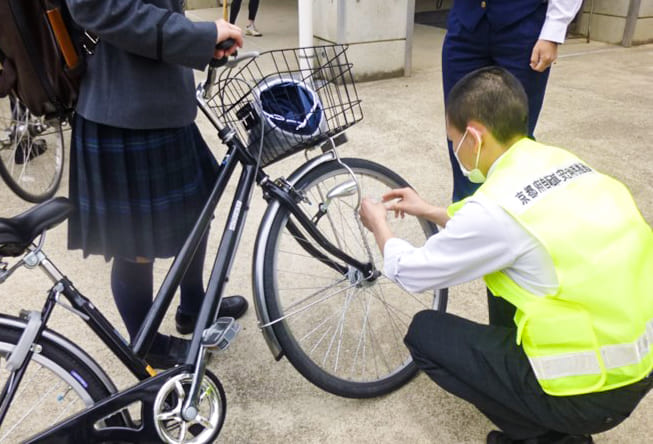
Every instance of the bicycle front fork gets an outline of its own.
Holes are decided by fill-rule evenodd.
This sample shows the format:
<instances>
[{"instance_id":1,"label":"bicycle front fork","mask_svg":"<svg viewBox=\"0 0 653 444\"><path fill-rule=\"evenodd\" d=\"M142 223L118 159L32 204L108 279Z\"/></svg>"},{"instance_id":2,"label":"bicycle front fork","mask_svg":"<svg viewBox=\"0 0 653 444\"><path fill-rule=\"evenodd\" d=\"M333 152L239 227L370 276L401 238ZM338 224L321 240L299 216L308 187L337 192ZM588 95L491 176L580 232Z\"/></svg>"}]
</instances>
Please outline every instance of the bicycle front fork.
<instances>
[{"instance_id":1,"label":"bicycle front fork","mask_svg":"<svg viewBox=\"0 0 653 444\"><path fill-rule=\"evenodd\" d=\"M316 242L329 253L344 262L344 264L335 263L315 247L306 237L292 220L288 221L287 226L290 232L302 247L306 251L321 262L344 275L349 272L350 266L356 269L365 280L374 280L381 274L372 262L363 263L347 254L328 240L315 226L320 217L319 212L311 221L298 204L305 198L284 180L274 182L268 180L260 185L268 197L278 200L280 204L288 209L299 223ZM320 211L324 211L321 207Z\"/></svg>"}]
</instances>

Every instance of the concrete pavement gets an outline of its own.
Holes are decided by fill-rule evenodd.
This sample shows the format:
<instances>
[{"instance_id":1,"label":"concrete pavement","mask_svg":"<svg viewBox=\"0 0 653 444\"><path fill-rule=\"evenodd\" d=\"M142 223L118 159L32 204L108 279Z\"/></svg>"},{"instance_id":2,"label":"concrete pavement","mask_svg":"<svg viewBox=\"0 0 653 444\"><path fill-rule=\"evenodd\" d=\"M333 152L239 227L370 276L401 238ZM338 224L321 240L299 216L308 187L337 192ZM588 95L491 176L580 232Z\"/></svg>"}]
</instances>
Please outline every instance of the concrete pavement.
<instances>
[{"instance_id":1,"label":"concrete pavement","mask_svg":"<svg viewBox=\"0 0 653 444\"><path fill-rule=\"evenodd\" d=\"M306 443L481 443L493 425L475 408L443 391L422 374L398 392L373 400L347 400L327 394L304 380L285 359L275 363L256 325L253 308L242 320L243 331L228 351L214 359L210 367L223 382L228 398L227 419L219 441L227 443L285 442ZM536 132L538 140L570 149L597 169L617 177L629 187L648 222L653 224L653 163L650 152L653 106L653 45L627 48L573 39L560 48L559 62L553 67L545 101ZM436 202L447 204L451 192L450 167L446 150L442 100L440 54L444 30L416 24L415 29L412 77L357 84L358 93L363 101L364 120L348 132L350 142L341 148L342 155L372 159L390 167L408 180L423 195ZM109 265L95 256L84 260L78 251L66 251L66 228L63 224L50 234L45 249L53 260L115 325L122 325L112 300L109 283ZM245 49L264 50L297 46L296 2L289 0L263 1L256 21L263 38L246 37ZM48 282L36 272L22 270L0 288L1 312L16 313L19 308L39 309ZM64 310L58 310L51 325L57 330L79 341L108 371L119 387L126 387L134 382L102 345ZM257 226L266 205L256 192L227 292L242 294L251 301L251 258ZM653 398L647 397L629 419L611 431L595 436L596 443L648 443L653 429L648 417L653 411ZM484 289L479 281L450 289L450 310L478 321L486 320ZM4 184L0 184L0 215L6 217L31 206L15 197ZM216 251L229 201L219 206L209 245L209 257ZM300 164L302 155L269 167L270 176L286 175ZM213 129L201 116L197 122L219 158L223 153ZM212 19L221 13L216 9L188 11L193 19ZM155 263L155 284L163 279L170 260ZM165 333L175 331L171 312L164 323ZM65 178L59 194L67 195L67 182ZM244 27L246 14L242 11L240 25ZM206 268L207 277L212 262L209 258ZM224 197L234 189L231 184Z\"/></svg>"}]
</instances>

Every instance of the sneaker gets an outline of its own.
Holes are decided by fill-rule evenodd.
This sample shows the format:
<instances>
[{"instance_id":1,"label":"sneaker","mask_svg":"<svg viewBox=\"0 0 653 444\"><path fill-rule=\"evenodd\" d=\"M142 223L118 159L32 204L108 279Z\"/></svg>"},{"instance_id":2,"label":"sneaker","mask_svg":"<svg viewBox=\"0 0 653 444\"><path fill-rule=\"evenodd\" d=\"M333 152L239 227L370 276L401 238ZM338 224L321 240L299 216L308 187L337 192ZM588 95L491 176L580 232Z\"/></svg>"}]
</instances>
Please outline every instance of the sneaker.
<instances>
[{"instance_id":1,"label":"sneaker","mask_svg":"<svg viewBox=\"0 0 653 444\"><path fill-rule=\"evenodd\" d=\"M245 29L246 33L246 35L255 36L253 37L258 37L262 36L262 33L259 32L253 24L249 25L247 25Z\"/></svg>"},{"instance_id":2,"label":"sneaker","mask_svg":"<svg viewBox=\"0 0 653 444\"><path fill-rule=\"evenodd\" d=\"M191 341L180 338L174 336L170 336L164 352L146 354L145 361L154 368L161 369L167 369L183 363L186 357Z\"/></svg>"},{"instance_id":3,"label":"sneaker","mask_svg":"<svg viewBox=\"0 0 653 444\"><path fill-rule=\"evenodd\" d=\"M248 309L248 302L243 296L229 296L222 299L218 317L232 317L235 319L242 317ZM176 328L179 333L184 335L192 333L195 327L197 316L194 316L182 313L179 306L175 314Z\"/></svg>"}]
</instances>

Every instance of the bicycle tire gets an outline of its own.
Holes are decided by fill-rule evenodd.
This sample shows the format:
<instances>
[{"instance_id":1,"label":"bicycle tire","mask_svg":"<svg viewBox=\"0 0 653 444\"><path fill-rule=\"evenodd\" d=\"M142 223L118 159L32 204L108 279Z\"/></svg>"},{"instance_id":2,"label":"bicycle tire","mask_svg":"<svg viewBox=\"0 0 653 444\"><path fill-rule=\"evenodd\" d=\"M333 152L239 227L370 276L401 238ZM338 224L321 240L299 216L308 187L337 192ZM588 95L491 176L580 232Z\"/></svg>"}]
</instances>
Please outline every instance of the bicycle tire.
<instances>
[{"instance_id":1,"label":"bicycle tire","mask_svg":"<svg viewBox=\"0 0 653 444\"><path fill-rule=\"evenodd\" d=\"M68 340L46 328L44 334L38 342L39 353L34 353L23 378L11 403L6 417L0 429L0 442L21 442L38 431L43 430L90 405L109 396L113 391L111 387L79 358L79 349L77 355L66 349ZM23 331L24 321L18 318L0 314L0 360L6 360L8 354L15 346ZM2 363L0 382L3 386L10 374ZM25 413L24 404L28 404L41 394L32 408ZM75 399L66 399L71 394L78 397L73 409L69 409ZM56 413L54 407L66 404L63 412ZM116 421L123 421L115 416L109 421L113 425L118 425ZM48 388L44 396L39 391L40 387ZM44 335L58 338L57 343ZM44 419L50 415L55 417L50 421ZM27 415L35 410L39 410L28 418ZM16 418L21 423L13 423ZM93 361L86 355L86 359Z\"/></svg>"},{"instance_id":2,"label":"bicycle tire","mask_svg":"<svg viewBox=\"0 0 653 444\"><path fill-rule=\"evenodd\" d=\"M21 198L29 202L36 203L42 202L52 197L58 189L62 179L64 166L64 130L65 120L55 119L46 120L42 118L33 116L16 98L9 96L0 100L0 175L11 190Z\"/></svg>"},{"instance_id":3,"label":"bicycle tire","mask_svg":"<svg viewBox=\"0 0 653 444\"><path fill-rule=\"evenodd\" d=\"M304 322L290 319L297 316L291 304L293 289L280 287L281 281L296 282L302 275L298 267L310 270L312 281L322 279L322 269L335 272L320 261L307 259L289 260L282 269L280 254L287 255L285 248L293 248L305 256L309 256L294 239L290 242L280 241L282 236L293 238L287 231L289 211L280 206L277 213L273 218L264 248L263 275L263 291L273 330L285 355L292 365L309 381L328 392L344 397L365 398L380 396L400 388L415 376L417 369L403 343L403 338L413 314L422 309L446 309L446 289L439 290L427 296L409 295L393 283L386 291L380 286L391 281L382 282L383 276L379 277L375 284L365 287L350 286L344 293L356 293L342 307L342 317L338 343L338 356L342 349L350 354L336 357L334 368L326 368L334 340L327 349L322 363L316 361L318 347L321 354L326 345L321 338L314 344L301 345L314 332L309 329L318 322L316 329L329 320L334 310L340 309L340 304L334 303L330 312L325 303L341 296L325 296L326 301L319 301L300 312L299 318L318 307L320 311L328 312L328 316L321 313L311 315L314 320ZM383 354L397 353L397 366L387 366L387 372L367 375L364 362L359 376L338 371L338 359L352 360L351 369L357 367L358 354L366 360L364 343L368 342L366 335L372 337L381 335L388 340L388 345L380 344L378 348ZM360 159L342 159L358 177L364 191L380 191L364 182L367 177L379 181L384 188L381 193L390 189L410 186L405 180L389 169L371 161ZM295 190L309 192L315 185L324 184L335 176L334 186L350 177L346 170L336 161L330 161L319 165L300 178L295 185ZM406 236L406 230L396 230L400 226L405 226L409 220L408 231L420 233L416 242L422 242L438 228L425 221L407 216L406 219L393 219L395 233ZM344 337L344 323L348 322L355 327L355 315L345 321L347 311L356 309L355 296L367 305L362 320L357 345L353 346L352 338ZM372 313L382 316L387 315L392 335L372 325ZM354 229L355 225L350 223L349 229L355 237L370 236L369 247L381 255L370 233ZM394 303L397 290L410 301L398 311ZM308 198L314 205L316 199L314 194L308 194ZM330 331L325 327L323 337ZM332 234L337 231L332 223ZM311 237L306 238L315 245ZM363 261L360 254L356 258ZM413 303L419 297L419 303ZM294 325L304 323L308 325Z\"/></svg>"}]
</instances>

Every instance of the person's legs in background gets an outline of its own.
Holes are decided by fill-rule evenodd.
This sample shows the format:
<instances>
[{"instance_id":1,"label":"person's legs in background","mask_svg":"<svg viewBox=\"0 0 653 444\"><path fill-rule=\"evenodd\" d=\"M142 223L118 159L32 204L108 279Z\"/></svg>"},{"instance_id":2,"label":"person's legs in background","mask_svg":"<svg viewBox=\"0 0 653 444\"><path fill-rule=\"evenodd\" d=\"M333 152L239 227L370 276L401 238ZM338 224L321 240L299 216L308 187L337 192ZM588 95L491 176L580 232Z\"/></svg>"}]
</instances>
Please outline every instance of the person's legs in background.
<instances>
[{"instance_id":1,"label":"person's legs in background","mask_svg":"<svg viewBox=\"0 0 653 444\"><path fill-rule=\"evenodd\" d=\"M516 311L516 307L511 304L504 299L503 298L494 296L488 288L487 290L487 294L489 325L510 328L515 328L514 318Z\"/></svg>"},{"instance_id":2,"label":"person's legs in background","mask_svg":"<svg viewBox=\"0 0 653 444\"><path fill-rule=\"evenodd\" d=\"M259 5L259 0L249 0L249 14L248 16L249 22L245 29L246 34L252 36L259 37L263 35L257 29L255 25L255 20Z\"/></svg>"},{"instance_id":3,"label":"person's legs in background","mask_svg":"<svg viewBox=\"0 0 653 444\"><path fill-rule=\"evenodd\" d=\"M487 19L483 18L474 30L468 30L452 15L449 19L445 38L442 50L442 75L445 104L449 93L458 80L474 70L494 64L489 55L489 48L490 28ZM452 201L455 202L469 196L475 192L479 185L471 182L463 175L454 156L451 142L447 140L449 156L452 170L453 184Z\"/></svg>"},{"instance_id":4,"label":"person's legs in background","mask_svg":"<svg viewBox=\"0 0 653 444\"><path fill-rule=\"evenodd\" d=\"M528 97L529 113L529 137L534 138L534 131L543 103L547 83L550 71L550 67L543 72L534 71L529 65L533 47L537 40L545 18L547 6L544 2L534 13L524 18L517 23L506 28L493 32L492 37L491 56L495 64L504 67L519 79Z\"/></svg>"},{"instance_id":5,"label":"person's legs in background","mask_svg":"<svg viewBox=\"0 0 653 444\"><path fill-rule=\"evenodd\" d=\"M248 23L245 29L246 36L247 35L258 37L262 35L255 26L255 21L259 5L259 0L250 0L248 8ZM230 23L235 24L241 6L242 0L232 0L231 8L230 13Z\"/></svg>"},{"instance_id":6,"label":"person's legs in background","mask_svg":"<svg viewBox=\"0 0 653 444\"><path fill-rule=\"evenodd\" d=\"M232 0L231 2L229 19L230 23L235 24L238 15L240 10L242 0Z\"/></svg>"}]
</instances>

